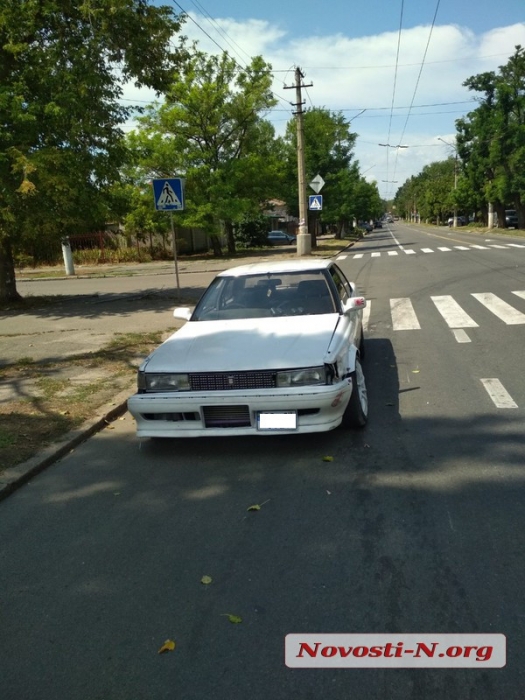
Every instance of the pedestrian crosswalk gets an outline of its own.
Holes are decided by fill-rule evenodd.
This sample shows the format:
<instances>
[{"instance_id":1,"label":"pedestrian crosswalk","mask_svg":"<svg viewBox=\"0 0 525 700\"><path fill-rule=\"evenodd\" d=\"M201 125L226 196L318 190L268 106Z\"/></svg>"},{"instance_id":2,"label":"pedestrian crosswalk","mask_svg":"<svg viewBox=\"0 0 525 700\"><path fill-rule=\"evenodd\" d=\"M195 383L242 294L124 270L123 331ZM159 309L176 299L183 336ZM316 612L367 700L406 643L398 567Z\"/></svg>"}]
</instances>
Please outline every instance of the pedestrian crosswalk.
<instances>
[{"instance_id":1,"label":"pedestrian crosswalk","mask_svg":"<svg viewBox=\"0 0 525 700\"><path fill-rule=\"evenodd\" d=\"M470 342L469 338L464 329L478 328L488 317L481 309L487 310L502 324L508 326L525 325L525 303L518 301L516 306L512 305L516 303L510 296L512 294L519 299L525 301L525 290L518 290L510 292L508 301L491 292L481 292L468 294L463 302L469 306L468 313L458 300L451 295L438 295L430 296L432 307L437 311L436 317L429 319L427 312L417 308L423 301L414 302L411 298L390 298L388 302L392 331L398 331L421 330L427 324L434 324L440 320L453 331L458 342ZM374 310L381 303L375 300L367 300L367 305L363 314L363 325L366 331L374 319ZM471 305L471 299L475 300L477 304Z\"/></svg>"},{"instance_id":2,"label":"pedestrian crosswalk","mask_svg":"<svg viewBox=\"0 0 525 700\"><path fill-rule=\"evenodd\" d=\"M363 312L362 322L365 333L371 337L389 325L394 333L403 333L428 329L434 329L440 325L459 343L471 343L476 329L481 329L485 325L491 324L494 329L523 325L523 336L525 340L525 290L514 290L500 296L491 292L464 293L458 298L451 295L435 295L414 299L407 297L399 297L387 299L367 299L367 304ZM518 396L519 406L498 377L477 379L496 410L524 408L524 404Z\"/></svg>"},{"instance_id":3,"label":"pedestrian crosswalk","mask_svg":"<svg viewBox=\"0 0 525 700\"><path fill-rule=\"evenodd\" d=\"M355 259L360 259L368 257L379 258L383 256L390 257L397 257L405 255L415 255L420 253L428 255L438 252L453 252L458 251L481 250L487 251L493 249L505 249L509 251L519 249L525 250L525 244L512 243L498 244L487 243L484 245L479 244L446 246L438 246L434 248L425 247L417 249L404 248L400 246L397 250L383 251L368 251L365 253L354 253L350 252L339 255L336 260Z\"/></svg>"}]
</instances>

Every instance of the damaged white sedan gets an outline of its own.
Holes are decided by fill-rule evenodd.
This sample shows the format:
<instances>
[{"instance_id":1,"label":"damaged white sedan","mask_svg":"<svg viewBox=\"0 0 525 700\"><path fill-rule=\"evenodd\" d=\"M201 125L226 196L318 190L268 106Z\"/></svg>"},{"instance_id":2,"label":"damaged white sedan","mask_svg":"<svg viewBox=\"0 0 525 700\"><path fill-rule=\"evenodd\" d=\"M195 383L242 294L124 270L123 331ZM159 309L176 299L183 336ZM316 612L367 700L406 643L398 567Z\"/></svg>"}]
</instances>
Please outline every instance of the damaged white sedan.
<instances>
[{"instance_id":1,"label":"damaged white sedan","mask_svg":"<svg viewBox=\"0 0 525 700\"><path fill-rule=\"evenodd\" d=\"M215 278L193 311L188 308L176 308L173 315L188 322L145 359L138 371L138 392L128 400L128 408L136 421L138 437L186 437L324 432L341 425L358 428L366 424L368 412L367 392L362 366L364 347L362 316L366 303L335 263L328 260L295 260L242 266L224 271Z\"/></svg>"}]
</instances>

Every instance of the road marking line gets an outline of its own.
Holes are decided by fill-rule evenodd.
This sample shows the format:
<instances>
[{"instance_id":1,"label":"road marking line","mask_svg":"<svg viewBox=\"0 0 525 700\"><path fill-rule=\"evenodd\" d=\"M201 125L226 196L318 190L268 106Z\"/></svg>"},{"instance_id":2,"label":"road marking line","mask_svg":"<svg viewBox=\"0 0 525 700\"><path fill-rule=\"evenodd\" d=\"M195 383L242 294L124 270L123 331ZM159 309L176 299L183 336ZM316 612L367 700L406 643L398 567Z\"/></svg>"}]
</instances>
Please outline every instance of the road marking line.
<instances>
[{"instance_id":1,"label":"road marking line","mask_svg":"<svg viewBox=\"0 0 525 700\"><path fill-rule=\"evenodd\" d=\"M515 403L510 395L503 386L499 379L495 378L486 378L480 380L496 407L506 409L518 408L517 404Z\"/></svg>"},{"instance_id":2,"label":"road marking line","mask_svg":"<svg viewBox=\"0 0 525 700\"><path fill-rule=\"evenodd\" d=\"M487 250L488 248L488 247L475 244L473 244L469 247L471 248L483 250Z\"/></svg>"},{"instance_id":3,"label":"road marking line","mask_svg":"<svg viewBox=\"0 0 525 700\"><path fill-rule=\"evenodd\" d=\"M525 315L504 301L494 294L490 293L483 293L479 294L471 294L475 298L507 325L514 325L525 324Z\"/></svg>"},{"instance_id":4,"label":"road marking line","mask_svg":"<svg viewBox=\"0 0 525 700\"><path fill-rule=\"evenodd\" d=\"M469 250L469 248L464 246L454 246L455 249L462 250Z\"/></svg>"},{"instance_id":5,"label":"road marking line","mask_svg":"<svg viewBox=\"0 0 525 700\"><path fill-rule=\"evenodd\" d=\"M391 256L396 256L398 255L398 251L388 251L388 255Z\"/></svg>"},{"instance_id":6,"label":"road marking line","mask_svg":"<svg viewBox=\"0 0 525 700\"><path fill-rule=\"evenodd\" d=\"M357 259L362 258L364 254L362 253L358 253L360 254L355 254L353 257L353 259Z\"/></svg>"},{"instance_id":7,"label":"road marking line","mask_svg":"<svg viewBox=\"0 0 525 700\"><path fill-rule=\"evenodd\" d=\"M513 291L512 293L516 295L521 298L525 299L525 291Z\"/></svg>"},{"instance_id":8,"label":"road marking line","mask_svg":"<svg viewBox=\"0 0 525 700\"><path fill-rule=\"evenodd\" d=\"M466 332L462 329L452 329L452 331L458 343L464 343L471 342L471 340Z\"/></svg>"},{"instance_id":9,"label":"road marking line","mask_svg":"<svg viewBox=\"0 0 525 700\"><path fill-rule=\"evenodd\" d=\"M438 250L443 251L451 251L451 248L445 247L438 247Z\"/></svg>"},{"instance_id":10,"label":"road marking line","mask_svg":"<svg viewBox=\"0 0 525 700\"><path fill-rule=\"evenodd\" d=\"M445 295L447 296L431 296L431 299L449 327L452 328L461 328L478 327L478 325L461 307L454 299L452 296Z\"/></svg>"},{"instance_id":11,"label":"road marking line","mask_svg":"<svg viewBox=\"0 0 525 700\"><path fill-rule=\"evenodd\" d=\"M416 251L415 251L411 249L407 249L409 250L404 250L404 251L407 255L416 254Z\"/></svg>"},{"instance_id":12,"label":"road marking line","mask_svg":"<svg viewBox=\"0 0 525 700\"><path fill-rule=\"evenodd\" d=\"M394 331L419 329L421 328L411 302L409 298L400 298L396 299L390 299L390 303L392 319L392 328Z\"/></svg>"},{"instance_id":13,"label":"road marking line","mask_svg":"<svg viewBox=\"0 0 525 700\"><path fill-rule=\"evenodd\" d=\"M512 247L525 248L525 245L521 244L508 243L507 245Z\"/></svg>"},{"instance_id":14,"label":"road marking line","mask_svg":"<svg viewBox=\"0 0 525 700\"><path fill-rule=\"evenodd\" d=\"M363 330L366 331L368 330L370 316L371 308L371 301L367 300L367 304L363 311L362 322Z\"/></svg>"},{"instance_id":15,"label":"road marking line","mask_svg":"<svg viewBox=\"0 0 525 700\"><path fill-rule=\"evenodd\" d=\"M427 248L421 248L422 252L427 253L433 253L434 251L433 249Z\"/></svg>"},{"instance_id":16,"label":"road marking line","mask_svg":"<svg viewBox=\"0 0 525 700\"><path fill-rule=\"evenodd\" d=\"M379 252L373 252L371 255L371 257L380 257L381 255L381 253Z\"/></svg>"},{"instance_id":17,"label":"road marking line","mask_svg":"<svg viewBox=\"0 0 525 700\"><path fill-rule=\"evenodd\" d=\"M338 256L337 260L345 260L348 256L345 254Z\"/></svg>"},{"instance_id":18,"label":"road marking line","mask_svg":"<svg viewBox=\"0 0 525 700\"><path fill-rule=\"evenodd\" d=\"M505 245L493 244L489 244L489 247L494 248L505 249L508 247Z\"/></svg>"}]
</instances>

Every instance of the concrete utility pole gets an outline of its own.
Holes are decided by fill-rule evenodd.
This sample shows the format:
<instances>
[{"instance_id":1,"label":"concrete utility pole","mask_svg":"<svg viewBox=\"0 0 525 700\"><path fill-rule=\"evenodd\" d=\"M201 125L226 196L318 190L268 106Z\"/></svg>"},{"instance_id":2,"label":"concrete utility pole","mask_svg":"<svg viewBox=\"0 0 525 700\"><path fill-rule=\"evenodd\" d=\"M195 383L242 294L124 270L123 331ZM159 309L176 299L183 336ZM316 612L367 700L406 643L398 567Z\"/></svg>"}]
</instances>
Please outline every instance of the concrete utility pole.
<instances>
[{"instance_id":1,"label":"concrete utility pole","mask_svg":"<svg viewBox=\"0 0 525 700\"><path fill-rule=\"evenodd\" d=\"M300 82L304 77L304 75L298 66L295 71L295 75L296 103L297 111L295 112L297 128L297 147L298 169L298 192L299 214L299 231L297 237L297 253L300 257L311 253L311 238L308 232L308 214L306 188L304 142L303 114L302 107L303 104L301 92L302 87L309 87L313 84L304 85ZM290 89L294 86L285 86L285 89Z\"/></svg>"}]
</instances>

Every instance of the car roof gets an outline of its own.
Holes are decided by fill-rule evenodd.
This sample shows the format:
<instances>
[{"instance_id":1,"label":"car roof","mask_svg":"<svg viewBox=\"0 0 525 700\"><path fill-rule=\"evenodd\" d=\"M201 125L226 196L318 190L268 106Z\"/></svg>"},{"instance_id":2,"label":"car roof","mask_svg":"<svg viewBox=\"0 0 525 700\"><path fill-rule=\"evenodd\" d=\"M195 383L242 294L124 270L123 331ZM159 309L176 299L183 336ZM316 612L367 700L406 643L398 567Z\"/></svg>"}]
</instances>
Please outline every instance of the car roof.
<instances>
[{"instance_id":1,"label":"car roof","mask_svg":"<svg viewBox=\"0 0 525 700\"><path fill-rule=\"evenodd\" d=\"M234 267L223 271L217 276L241 276L272 273L273 274L278 273L321 271L327 269L333 264L331 260L320 259L314 260L295 260L277 261L256 263Z\"/></svg>"}]
</instances>

